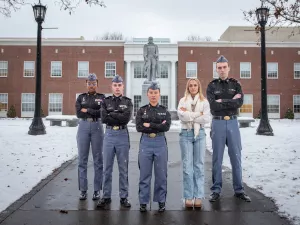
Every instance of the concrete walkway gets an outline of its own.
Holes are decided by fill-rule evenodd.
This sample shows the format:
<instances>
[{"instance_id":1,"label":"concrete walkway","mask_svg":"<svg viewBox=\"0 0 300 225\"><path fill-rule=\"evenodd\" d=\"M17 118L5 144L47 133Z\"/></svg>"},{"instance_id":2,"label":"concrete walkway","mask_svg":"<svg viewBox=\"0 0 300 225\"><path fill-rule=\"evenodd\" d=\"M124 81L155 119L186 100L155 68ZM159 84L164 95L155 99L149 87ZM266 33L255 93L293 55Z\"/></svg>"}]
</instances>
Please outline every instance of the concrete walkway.
<instances>
[{"instance_id":1,"label":"concrete walkway","mask_svg":"<svg viewBox=\"0 0 300 225\"><path fill-rule=\"evenodd\" d=\"M276 213L277 209L273 202L255 190L245 187L246 192L252 199L252 203L247 203L233 197L231 174L229 170L224 169L223 178L223 188L221 200L212 204L207 200L210 193L211 177L211 156L208 151L206 155L206 167L205 192L207 197L204 201L202 210L187 210L183 208L182 193L182 176L180 158L180 152L178 140L178 133L174 132L169 132L167 136L169 151L168 190L166 209L164 213L157 213L158 206L154 203L151 204L151 211L144 213L139 213L138 190L138 186L139 172L137 158L140 133L130 133L131 143L129 170L129 175L130 191L129 196L132 206L130 210L120 208L119 204L118 189L118 170L116 165L114 169L113 181L112 202L110 210L100 210L96 208L96 202L91 200L93 191L92 181L93 171L92 163L90 160L88 169L89 179L89 191L88 200L84 201L78 201L77 161L68 162L39 184L29 193L16 202L5 211L0 214L0 225L45 225L52 224L75 225L79 224L86 225L92 225L96 224L107 225L119 224L126 225L144 225L163 224L198 225L202 224L213 225L240 225L244 224L263 225L274 225L291 224L284 218L282 218Z\"/></svg>"}]
</instances>

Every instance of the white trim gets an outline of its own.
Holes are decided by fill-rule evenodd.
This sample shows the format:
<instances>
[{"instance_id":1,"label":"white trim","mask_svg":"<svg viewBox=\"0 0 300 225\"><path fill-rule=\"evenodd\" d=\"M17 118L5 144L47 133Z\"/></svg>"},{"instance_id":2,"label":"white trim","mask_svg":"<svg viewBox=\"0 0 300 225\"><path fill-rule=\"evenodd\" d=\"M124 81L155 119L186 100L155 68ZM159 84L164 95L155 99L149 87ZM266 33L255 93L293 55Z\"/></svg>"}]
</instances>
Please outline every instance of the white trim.
<instances>
[{"instance_id":1,"label":"white trim","mask_svg":"<svg viewBox=\"0 0 300 225\"><path fill-rule=\"evenodd\" d=\"M24 61L23 66L23 77L28 78L36 77L35 76L35 71L36 73L35 68L35 61ZM31 76L25 76L25 64L27 63L33 63L33 75Z\"/></svg>"},{"instance_id":2,"label":"white trim","mask_svg":"<svg viewBox=\"0 0 300 225\"><path fill-rule=\"evenodd\" d=\"M48 98L48 115L62 115L63 111L63 93L49 93ZM53 94L60 94L62 97L61 108L61 112L50 112L50 95Z\"/></svg>"},{"instance_id":3,"label":"white trim","mask_svg":"<svg viewBox=\"0 0 300 225\"><path fill-rule=\"evenodd\" d=\"M251 113L241 113L240 110L242 108L239 108L239 116L252 117L253 117L253 107L254 103L253 96L254 98L253 94L245 94L244 92L244 98L245 96L246 95L251 96L251 107L252 105L251 109Z\"/></svg>"},{"instance_id":4,"label":"white trim","mask_svg":"<svg viewBox=\"0 0 300 225\"><path fill-rule=\"evenodd\" d=\"M267 79L272 79L270 80L275 79L279 79L279 69L278 62L267 62L267 72L266 70L267 74L266 75ZM277 77L268 77L268 64L271 63L277 64Z\"/></svg>"},{"instance_id":5,"label":"white trim","mask_svg":"<svg viewBox=\"0 0 300 225\"><path fill-rule=\"evenodd\" d=\"M186 78L197 78L197 77L198 63L196 62L186 62ZM187 74L187 64L190 63L195 63L196 65L196 72L195 76L192 77L188 77Z\"/></svg>"},{"instance_id":6,"label":"white trim","mask_svg":"<svg viewBox=\"0 0 300 225\"><path fill-rule=\"evenodd\" d=\"M219 74L217 72L216 64L218 63L214 62L213 63L213 77L214 79L218 79L219 78ZM215 75L216 73L216 77Z\"/></svg>"},{"instance_id":7,"label":"white trim","mask_svg":"<svg viewBox=\"0 0 300 225\"><path fill-rule=\"evenodd\" d=\"M251 62L240 62L240 79L251 79L252 75L252 66ZM241 74L241 65L242 63L246 63L250 64L250 77L242 77Z\"/></svg>"},{"instance_id":8,"label":"white trim","mask_svg":"<svg viewBox=\"0 0 300 225\"><path fill-rule=\"evenodd\" d=\"M297 77L295 77L295 70L296 72L295 68L295 64L299 64L300 67L300 62L296 63L298 62L294 62L294 75L293 76L295 80L296 78L296 80L300 79L300 75L297 79ZM300 73L300 70L296 70L299 71Z\"/></svg>"},{"instance_id":9,"label":"white trim","mask_svg":"<svg viewBox=\"0 0 300 225\"><path fill-rule=\"evenodd\" d=\"M4 111L1 111L0 109L0 117L7 117L8 107L9 103L8 105L9 101L8 103L8 93L0 93L0 95L4 95L7 96L7 102L3 102L6 103L7 106L5 111L5 108Z\"/></svg>"},{"instance_id":10,"label":"white trim","mask_svg":"<svg viewBox=\"0 0 300 225\"><path fill-rule=\"evenodd\" d=\"M279 112L277 113L268 113L268 117L271 119L279 119L280 117L280 113L281 109L280 106L281 108L280 103L281 103L280 100L280 95L276 94L268 94L267 97L268 99L268 96L278 96L279 98ZM267 103L267 108L269 104L268 105L268 100Z\"/></svg>"},{"instance_id":11,"label":"white trim","mask_svg":"<svg viewBox=\"0 0 300 225\"><path fill-rule=\"evenodd\" d=\"M0 62L2 62L6 63L6 68L7 72L6 76L0 76L0 78L7 78L8 76L8 61L0 60Z\"/></svg>"},{"instance_id":12,"label":"white trim","mask_svg":"<svg viewBox=\"0 0 300 225\"><path fill-rule=\"evenodd\" d=\"M105 61L105 71L104 72L105 78L109 78L107 79L112 78L117 74L117 72L116 63L117 65L116 61ZM115 65L115 75L111 77L106 75L106 69L107 65L106 64L109 63L114 63Z\"/></svg>"},{"instance_id":13,"label":"white trim","mask_svg":"<svg viewBox=\"0 0 300 225\"><path fill-rule=\"evenodd\" d=\"M21 93L21 113L21 117L32 117L34 116L35 106L35 93ZM23 108L23 103L22 99L23 101L23 95L25 94L29 94L34 96L33 100L34 98L34 101L32 102L24 102L27 103L33 103L34 105L34 110L32 111L24 111L22 110Z\"/></svg>"},{"instance_id":14,"label":"white trim","mask_svg":"<svg viewBox=\"0 0 300 225\"><path fill-rule=\"evenodd\" d=\"M78 61L77 66L77 78L87 78L87 77L89 73L89 61ZM79 63L87 63L88 67L88 69L87 76L79 76Z\"/></svg>"},{"instance_id":15,"label":"white trim","mask_svg":"<svg viewBox=\"0 0 300 225\"><path fill-rule=\"evenodd\" d=\"M296 119L300 119L300 113L295 113L294 108L295 102L294 104L295 100L294 102L295 99L294 98L295 96L299 96L300 98L300 95L293 95L293 104L292 109L293 107L294 118Z\"/></svg>"},{"instance_id":16,"label":"white trim","mask_svg":"<svg viewBox=\"0 0 300 225\"><path fill-rule=\"evenodd\" d=\"M62 76L62 61L51 61L51 68L50 77L53 78L61 78ZM53 76L52 73L53 72L52 69L52 64L53 62L58 63L59 62L61 66L60 68L61 72L61 75L59 76Z\"/></svg>"}]
</instances>

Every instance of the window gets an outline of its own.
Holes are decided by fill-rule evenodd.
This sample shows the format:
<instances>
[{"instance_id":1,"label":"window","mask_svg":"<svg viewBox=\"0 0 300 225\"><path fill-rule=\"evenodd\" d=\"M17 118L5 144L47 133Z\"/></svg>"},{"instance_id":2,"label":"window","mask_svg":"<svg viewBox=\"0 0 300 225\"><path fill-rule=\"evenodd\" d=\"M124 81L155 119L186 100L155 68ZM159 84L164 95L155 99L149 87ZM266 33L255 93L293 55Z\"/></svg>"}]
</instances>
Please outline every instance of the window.
<instances>
[{"instance_id":1,"label":"window","mask_svg":"<svg viewBox=\"0 0 300 225\"><path fill-rule=\"evenodd\" d=\"M141 103L141 95L134 95L134 116L135 116L140 107Z\"/></svg>"},{"instance_id":2,"label":"window","mask_svg":"<svg viewBox=\"0 0 300 225\"><path fill-rule=\"evenodd\" d=\"M186 62L186 78L197 78L197 62Z\"/></svg>"},{"instance_id":3,"label":"window","mask_svg":"<svg viewBox=\"0 0 300 225\"><path fill-rule=\"evenodd\" d=\"M33 113L35 109L35 94L33 93L22 93L21 102L22 100L22 107L21 111L26 113L31 113L29 112Z\"/></svg>"},{"instance_id":4,"label":"window","mask_svg":"<svg viewBox=\"0 0 300 225\"><path fill-rule=\"evenodd\" d=\"M294 63L294 79L300 79L300 63Z\"/></svg>"},{"instance_id":5,"label":"window","mask_svg":"<svg viewBox=\"0 0 300 225\"><path fill-rule=\"evenodd\" d=\"M8 62L6 61L0 61L0 77L7 77L8 75Z\"/></svg>"},{"instance_id":6,"label":"window","mask_svg":"<svg viewBox=\"0 0 300 225\"><path fill-rule=\"evenodd\" d=\"M268 113L279 113L280 97L279 95L268 95L267 98L267 103Z\"/></svg>"},{"instance_id":7,"label":"window","mask_svg":"<svg viewBox=\"0 0 300 225\"><path fill-rule=\"evenodd\" d=\"M134 78L142 78L143 76L143 64L141 63L135 63L134 66Z\"/></svg>"},{"instance_id":8,"label":"window","mask_svg":"<svg viewBox=\"0 0 300 225\"><path fill-rule=\"evenodd\" d=\"M277 79L278 77L278 63L267 63L267 78L272 79Z\"/></svg>"},{"instance_id":9,"label":"window","mask_svg":"<svg viewBox=\"0 0 300 225\"><path fill-rule=\"evenodd\" d=\"M88 77L89 71L89 62L87 61L79 61L78 64L78 77L80 78L84 78Z\"/></svg>"},{"instance_id":10,"label":"window","mask_svg":"<svg viewBox=\"0 0 300 225\"><path fill-rule=\"evenodd\" d=\"M253 111L252 112L253 104L253 95L251 94L244 94L244 99L243 104L240 109L240 113L252 113Z\"/></svg>"},{"instance_id":11,"label":"window","mask_svg":"<svg viewBox=\"0 0 300 225\"><path fill-rule=\"evenodd\" d=\"M105 77L108 78L113 78L116 74L116 62L105 62Z\"/></svg>"},{"instance_id":12,"label":"window","mask_svg":"<svg viewBox=\"0 0 300 225\"><path fill-rule=\"evenodd\" d=\"M35 66L35 62L33 61L24 61L24 77L34 77L35 69L34 70Z\"/></svg>"},{"instance_id":13,"label":"window","mask_svg":"<svg viewBox=\"0 0 300 225\"><path fill-rule=\"evenodd\" d=\"M62 77L62 62L60 61L52 61L51 64L51 77Z\"/></svg>"},{"instance_id":14,"label":"window","mask_svg":"<svg viewBox=\"0 0 300 225\"><path fill-rule=\"evenodd\" d=\"M251 63L249 62L241 62L240 65L240 78L251 78Z\"/></svg>"},{"instance_id":15,"label":"window","mask_svg":"<svg viewBox=\"0 0 300 225\"><path fill-rule=\"evenodd\" d=\"M213 78L219 78L219 76L216 69L216 62L213 62Z\"/></svg>"},{"instance_id":16,"label":"window","mask_svg":"<svg viewBox=\"0 0 300 225\"><path fill-rule=\"evenodd\" d=\"M8 94L6 93L0 93L0 112L7 112L8 108Z\"/></svg>"},{"instance_id":17,"label":"window","mask_svg":"<svg viewBox=\"0 0 300 225\"><path fill-rule=\"evenodd\" d=\"M163 96L162 94L161 99L161 105L166 106L164 107L168 108L168 96Z\"/></svg>"},{"instance_id":18,"label":"window","mask_svg":"<svg viewBox=\"0 0 300 225\"><path fill-rule=\"evenodd\" d=\"M300 113L300 95L294 95L293 98L293 109L294 113Z\"/></svg>"},{"instance_id":19,"label":"window","mask_svg":"<svg viewBox=\"0 0 300 225\"><path fill-rule=\"evenodd\" d=\"M62 112L63 95L64 94L58 93L50 93L49 96L49 114L52 113L57 114L61 114Z\"/></svg>"},{"instance_id":20,"label":"window","mask_svg":"<svg viewBox=\"0 0 300 225\"><path fill-rule=\"evenodd\" d=\"M159 64L159 75L158 73L159 78L168 78L168 64L166 63L163 63Z\"/></svg>"}]
</instances>

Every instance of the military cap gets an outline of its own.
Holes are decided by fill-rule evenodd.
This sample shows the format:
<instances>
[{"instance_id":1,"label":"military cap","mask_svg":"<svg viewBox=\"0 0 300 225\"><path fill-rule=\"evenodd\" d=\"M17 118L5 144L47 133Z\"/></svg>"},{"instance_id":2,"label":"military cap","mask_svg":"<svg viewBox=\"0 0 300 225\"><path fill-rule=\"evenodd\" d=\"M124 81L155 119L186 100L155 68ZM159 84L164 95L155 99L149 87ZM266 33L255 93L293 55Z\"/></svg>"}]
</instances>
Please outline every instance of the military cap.
<instances>
[{"instance_id":1,"label":"military cap","mask_svg":"<svg viewBox=\"0 0 300 225\"><path fill-rule=\"evenodd\" d=\"M154 90L160 90L159 84L157 82L153 81L152 82L148 88L147 90L149 91L149 89Z\"/></svg>"},{"instance_id":2,"label":"military cap","mask_svg":"<svg viewBox=\"0 0 300 225\"><path fill-rule=\"evenodd\" d=\"M228 60L222 55L217 59L216 63L220 63L227 62L228 64Z\"/></svg>"},{"instance_id":3,"label":"military cap","mask_svg":"<svg viewBox=\"0 0 300 225\"><path fill-rule=\"evenodd\" d=\"M124 81L123 80L122 77L117 74L118 75L114 75L116 76L112 79L112 82L116 83L120 83Z\"/></svg>"},{"instance_id":4,"label":"military cap","mask_svg":"<svg viewBox=\"0 0 300 225\"><path fill-rule=\"evenodd\" d=\"M97 79L96 74L92 73L90 73L87 78L88 81L97 81Z\"/></svg>"}]
</instances>

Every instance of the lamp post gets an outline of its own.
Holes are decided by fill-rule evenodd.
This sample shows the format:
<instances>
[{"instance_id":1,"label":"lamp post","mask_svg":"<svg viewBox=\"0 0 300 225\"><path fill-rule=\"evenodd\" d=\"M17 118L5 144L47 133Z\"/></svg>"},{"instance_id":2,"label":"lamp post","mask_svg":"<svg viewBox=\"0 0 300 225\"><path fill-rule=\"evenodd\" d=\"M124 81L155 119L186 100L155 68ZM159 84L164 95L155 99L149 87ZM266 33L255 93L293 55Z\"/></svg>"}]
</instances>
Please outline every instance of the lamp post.
<instances>
[{"instance_id":1,"label":"lamp post","mask_svg":"<svg viewBox=\"0 0 300 225\"><path fill-rule=\"evenodd\" d=\"M36 21L38 25L37 36L37 46L36 67L36 82L35 103L35 108L34 117L32 123L29 128L28 134L31 135L39 135L46 134L45 126L44 125L41 116L41 63L41 41L42 23L44 22L46 11L46 6L42 5L40 1L40 0L39 1L39 3L33 6L32 5L35 18Z\"/></svg>"},{"instance_id":2,"label":"lamp post","mask_svg":"<svg viewBox=\"0 0 300 225\"><path fill-rule=\"evenodd\" d=\"M266 56L265 49L266 51L265 42L265 26L267 22L269 13L269 9L265 7L261 7L256 10L256 14L259 25L260 23L261 30L260 28L261 36L261 117L259 125L256 132L257 135L261 135L274 136L273 131L269 123L267 105L267 82L266 78L267 74L266 69Z\"/></svg>"}]
</instances>

